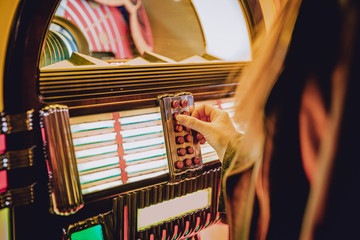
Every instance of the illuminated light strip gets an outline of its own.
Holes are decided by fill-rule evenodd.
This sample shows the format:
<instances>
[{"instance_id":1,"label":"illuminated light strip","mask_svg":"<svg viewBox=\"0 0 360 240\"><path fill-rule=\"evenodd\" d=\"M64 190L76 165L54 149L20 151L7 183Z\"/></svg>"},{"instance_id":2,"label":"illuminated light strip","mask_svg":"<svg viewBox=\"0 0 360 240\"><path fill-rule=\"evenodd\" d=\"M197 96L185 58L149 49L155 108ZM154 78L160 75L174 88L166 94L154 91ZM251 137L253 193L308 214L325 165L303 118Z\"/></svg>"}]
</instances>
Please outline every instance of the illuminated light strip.
<instances>
[{"instance_id":1,"label":"illuminated light strip","mask_svg":"<svg viewBox=\"0 0 360 240\"><path fill-rule=\"evenodd\" d=\"M201 221L200 217L197 217L196 220L195 232L197 232L200 228L200 221Z\"/></svg>"},{"instance_id":2,"label":"illuminated light strip","mask_svg":"<svg viewBox=\"0 0 360 240\"><path fill-rule=\"evenodd\" d=\"M160 113L153 113L155 114L150 114L134 116L130 117L121 118L120 121L123 126L125 125L141 123L146 122L152 121L161 120L161 116Z\"/></svg>"},{"instance_id":3,"label":"illuminated light strip","mask_svg":"<svg viewBox=\"0 0 360 240\"><path fill-rule=\"evenodd\" d=\"M119 168L114 168L116 169L112 169L99 172L89 174L78 177L80 178L81 185L82 184L93 182L100 180L109 178L111 177L120 176L120 172L121 173Z\"/></svg>"},{"instance_id":4,"label":"illuminated light strip","mask_svg":"<svg viewBox=\"0 0 360 240\"><path fill-rule=\"evenodd\" d=\"M156 204L142 209L138 209L138 220L137 224L138 230L144 229L154 225L158 225L164 222L177 217L183 216L189 213L194 212L198 210L203 209L211 205L211 187L203 190L197 191L183 196Z\"/></svg>"},{"instance_id":5,"label":"illuminated light strip","mask_svg":"<svg viewBox=\"0 0 360 240\"><path fill-rule=\"evenodd\" d=\"M81 230L72 234L71 235L71 240L79 240L88 239L99 240L103 240L104 238L102 229L101 225L95 225L95 226L87 228L83 230Z\"/></svg>"},{"instance_id":6,"label":"illuminated light strip","mask_svg":"<svg viewBox=\"0 0 360 240\"><path fill-rule=\"evenodd\" d=\"M203 162L205 163L217 160L219 160L219 157L216 155L209 157L203 157Z\"/></svg>"},{"instance_id":7,"label":"illuminated light strip","mask_svg":"<svg viewBox=\"0 0 360 240\"><path fill-rule=\"evenodd\" d=\"M123 233L124 231L124 239L127 240L128 240L128 230L129 222L129 218L128 213L129 215L128 206L124 206L124 225L123 223L124 228Z\"/></svg>"},{"instance_id":8,"label":"illuminated light strip","mask_svg":"<svg viewBox=\"0 0 360 240\"><path fill-rule=\"evenodd\" d=\"M146 151L139 153L129 154L124 156L125 161L128 162L144 159L149 159L147 158L162 156L166 155L166 149L164 148L160 149Z\"/></svg>"},{"instance_id":9,"label":"illuminated light strip","mask_svg":"<svg viewBox=\"0 0 360 240\"><path fill-rule=\"evenodd\" d=\"M116 133L115 132L113 133L100 134L86 137L76 138L73 139L74 146L78 146L97 143L115 141L116 139ZM124 143L122 144L125 150L129 150L144 147L156 145L164 143L164 139L165 138L162 137L158 138L154 138L150 139L131 142Z\"/></svg>"},{"instance_id":10,"label":"illuminated light strip","mask_svg":"<svg viewBox=\"0 0 360 240\"><path fill-rule=\"evenodd\" d=\"M162 132L162 125L157 126L142 128L137 129L125 130L121 132L124 139L125 138L126 138L138 136L147 134L158 133Z\"/></svg>"},{"instance_id":11,"label":"illuminated light strip","mask_svg":"<svg viewBox=\"0 0 360 240\"><path fill-rule=\"evenodd\" d=\"M77 165L78 167L78 171L81 172L93 169L109 166L118 164L119 158L117 157L113 157L111 158L107 158L99 160L87 162L85 163L81 163Z\"/></svg>"},{"instance_id":12,"label":"illuminated light strip","mask_svg":"<svg viewBox=\"0 0 360 240\"><path fill-rule=\"evenodd\" d=\"M153 173L140 175L140 176L133 177L129 177L128 182L128 183L135 182L147 179L153 178L161 175L166 174L168 173L168 169L160 171L158 171Z\"/></svg>"},{"instance_id":13,"label":"illuminated light strip","mask_svg":"<svg viewBox=\"0 0 360 240\"><path fill-rule=\"evenodd\" d=\"M130 175L132 173L143 172L141 171L156 169L162 167L166 167L167 165L167 161L165 158L164 160L154 161L152 161L145 163L129 166L127 166L127 171Z\"/></svg>"},{"instance_id":14,"label":"illuminated light strip","mask_svg":"<svg viewBox=\"0 0 360 240\"><path fill-rule=\"evenodd\" d=\"M0 173L0 193L4 192L6 191L8 187L7 174L7 170L1 170Z\"/></svg>"},{"instance_id":15,"label":"illuminated light strip","mask_svg":"<svg viewBox=\"0 0 360 240\"><path fill-rule=\"evenodd\" d=\"M78 146L87 144L103 142L111 141L115 141L116 133L108 133L106 134L100 134L92 136L79 138L74 138L73 141L74 146Z\"/></svg>"},{"instance_id":16,"label":"illuminated light strip","mask_svg":"<svg viewBox=\"0 0 360 240\"><path fill-rule=\"evenodd\" d=\"M202 154L206 154L211 152L215 152L215 150L210 146L202 148L201 149Z\"/></svg>"},{"instance_id":17,"label":"illuminated light strip","mask_svg":"<svg viewBox=\"0 0 360 240\"><path fill-rule=\"evenodd\" d=\"M86 123L78 124L71 125L71 132L74 133L85 131L100 129L109 128L113 128L114 122L114 120L109 120L107 121L99 121Z\"/></svg>"},{"instance_id":18,"label":"illuminated light strip","mask_svg":"<svg viewBox=\"0 0 360 240\"><path fill-rule=\"evenodd\" d=\"M86 194L103 190L118 186L122 185L123 184L121 180L117 180L117 181L110 182L108 183L102 184L95 186L84 189L82 189L82 194Z\"/></svg>"},{"instance_id":19,"label":"illuminated light strip","mask_svg":"<svg viewBox=\"0 0 360 240\"><path fill-rule=\"evenodd\" d=\"M120 114L119 112L111 114L113 115L113 119L115 120L114 127L116 134L117 151L119 159L119 166L121 170L121 179L123 183L126 183L128 179L128 175L126 171L126 162L124 159L124 149L122 145L123 139L122 140L121 127L121 123L119 122Z\"/></svg>"},{"instance_id":20,"label":"illuminated light strip","mask_svg":"<svg viewBox=\"0 0 360 240\"><path fill-rule=\"evenodd\" d=\"M123 143L123 146L125 150L129 150L136 149L140 148L147 147L151 146L164 144L164 138L162 137L158 137L160 138L155 138L143 140L131 142L125 143Z\"/></svg>"},{"instance_id":21,"label":"illuminated light strip","mask_svg":"<svg viewBox=\"0 0 360 240\"><path fill-rule=\"evenodd\" d=\"M112 153L117 151L117 145L113 144L115 145L112 145L101 147L90 149L78 151L75 151L76 158L78 159L86 157L94 156L108 153Z\"/></svg>"}]
</instances>

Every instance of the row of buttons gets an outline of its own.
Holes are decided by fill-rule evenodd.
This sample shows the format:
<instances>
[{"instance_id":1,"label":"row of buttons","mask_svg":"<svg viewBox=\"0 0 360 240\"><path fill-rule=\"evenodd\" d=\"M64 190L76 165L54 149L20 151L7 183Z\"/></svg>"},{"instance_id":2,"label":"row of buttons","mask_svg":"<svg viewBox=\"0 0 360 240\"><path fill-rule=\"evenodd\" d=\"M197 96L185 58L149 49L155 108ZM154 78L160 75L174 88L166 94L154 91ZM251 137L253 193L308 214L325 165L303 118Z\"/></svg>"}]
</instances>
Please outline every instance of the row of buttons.
<instances>
[{"instance_id":1,"label":"row of buttons","mask_svg":"<svg viewBox=\"0 0 360 240\"><path fill-rule=\"evenodd\" d=\"M177 161L175 165L176 168L179 169L183 168L184 166L189 167L193 164L196 165L198 165L200 163L200 159L197 157L193 157L192 159L188 158L187 158L182 161Z\"/></svg>"},{"instance_id":2,"label":"row of buttons","mask_svg":"<svg viewBox=\"0 0 360 240\"><path fill-rule=\"evenodd\" d=\"M177 100L172 101L171 106L172 108L176 108L180 107L185 108L188 106L188 101L185 99L183 99L179 101Z\"/></svg>"}]
</instances>

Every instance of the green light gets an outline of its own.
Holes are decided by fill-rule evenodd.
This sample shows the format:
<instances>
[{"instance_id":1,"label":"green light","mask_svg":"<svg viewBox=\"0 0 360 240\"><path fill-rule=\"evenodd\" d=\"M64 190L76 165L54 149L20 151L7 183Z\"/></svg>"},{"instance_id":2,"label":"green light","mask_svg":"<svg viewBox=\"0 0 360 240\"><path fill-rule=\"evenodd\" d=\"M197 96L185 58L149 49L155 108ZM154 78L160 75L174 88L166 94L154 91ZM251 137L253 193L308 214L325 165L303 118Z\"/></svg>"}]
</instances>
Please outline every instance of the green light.
<instances>
[{"instance_id":1,"label":"green light","mask_svg":"<svg viewBox=\"0 0 360 240\"><path fill-rule=\"evenodd\" d=\"M98 225L91 227L81 231L73 233L71 236L71 240L104 240L103 235L102 229L101 225Z\"/></svg>"}]
</instances>

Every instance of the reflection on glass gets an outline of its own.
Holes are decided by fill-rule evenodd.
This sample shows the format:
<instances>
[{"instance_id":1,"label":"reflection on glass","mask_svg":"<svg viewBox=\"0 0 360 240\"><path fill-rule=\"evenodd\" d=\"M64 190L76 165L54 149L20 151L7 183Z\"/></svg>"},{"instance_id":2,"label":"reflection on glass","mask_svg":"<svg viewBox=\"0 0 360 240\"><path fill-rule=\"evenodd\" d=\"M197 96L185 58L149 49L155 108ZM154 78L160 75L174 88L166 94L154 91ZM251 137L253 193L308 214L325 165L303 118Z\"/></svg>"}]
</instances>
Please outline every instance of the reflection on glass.
<instances>
[{"instance_id":1,"label":"reflection on glass","mask_svg":"<svg viewBox=\"0 0 360 240\"><path fill-rule=\"evenodd\" d=\"M168 166L159 110L158 108L147 108L137 110L123 111L118 114L111 114L107 113L94 115L71 118L71 128L81 185L83 194L86 194L110 188L124 184L148 179L168 173ZM223 109L231 114L234 105L231 99L216 100L203 102L198 102L197 104L207 103ZM204 163L218 160L215 150L205 142L201 150ZM126 181L121 178L122 171L126 172L127 177ZM120 169L121 160L125 162L126 166ZM115 128L116 123L120 123L122 128Z\"/></svg>"},{"instance_id":2,"label":"reflection on glass","mask_svg":"<svg viewBox=\"0 0 360 240\"><path fill-rule=\"evenodd\" d=\"M72 52L78 52L119 65L141 65L155 63L203 63L217 61L247 61L251 60L250 47L250 40L248 28L243 12L242 6L238 0L225 0L221 1L213 0L144 0L140 1L122 0L61 0L57 10L55 16L71 23L72 27L68 24L51 25L43 51L42 66L47 66L66 59L76 65L81 65L81 61L70 56ZM63 38L62 45L57 43L56 38Z\"/></svg>"},{"instance_id":3,"label":"reflection on glass","mask_svg":"<svg viewBox=\"0 0 360 240\"><path fill-rule=\"evenodd\" d=\"M177 217L182 216L188 213L194 212L197 210L204 209L211 205L211 187L206 189L202 190L191 193L184 196L173 199L141 209L138 209L138 220L137 224L138 230L141 230L149 227L153 225L158 225L164 222Z\"/></svg>"}]
</instances>

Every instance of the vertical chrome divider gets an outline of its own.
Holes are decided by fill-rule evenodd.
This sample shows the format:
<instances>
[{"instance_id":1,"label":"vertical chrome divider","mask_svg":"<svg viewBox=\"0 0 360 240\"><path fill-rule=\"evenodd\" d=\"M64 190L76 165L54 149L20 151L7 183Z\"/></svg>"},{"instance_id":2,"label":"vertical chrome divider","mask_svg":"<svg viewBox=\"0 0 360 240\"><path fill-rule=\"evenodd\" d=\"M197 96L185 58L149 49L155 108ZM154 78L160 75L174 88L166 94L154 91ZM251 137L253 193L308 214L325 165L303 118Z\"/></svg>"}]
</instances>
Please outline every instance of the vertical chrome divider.
<instances>
[{"instance_id":1,"label":"vertical chrome divider","mask_svg":"<svg viewBox=\"0 0 360 240\"><path fill-rule=\"evenodd\" d=\"M69 215L76 212L83 207L84 203L81 188L72 138L70 127L69 113L67 107L63 105L51 105L44 108L40 111L41 122L42 126L43 138L46 154L49 178L50 192L50 212L60 215Z\"/></svg>"}]
</instances>

